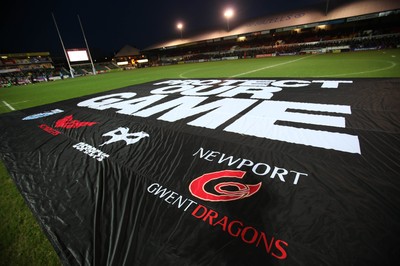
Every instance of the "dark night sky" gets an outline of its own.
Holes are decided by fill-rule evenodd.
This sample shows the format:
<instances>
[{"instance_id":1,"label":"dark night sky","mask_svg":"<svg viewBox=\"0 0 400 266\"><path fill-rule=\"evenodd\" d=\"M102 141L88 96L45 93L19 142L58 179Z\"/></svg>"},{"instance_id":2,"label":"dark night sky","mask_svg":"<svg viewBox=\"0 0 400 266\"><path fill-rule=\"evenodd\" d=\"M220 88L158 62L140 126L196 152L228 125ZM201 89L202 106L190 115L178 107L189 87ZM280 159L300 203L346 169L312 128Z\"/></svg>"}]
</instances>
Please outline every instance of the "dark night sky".
<instances>
[{"instance_id":1,"label":"dark night sky","mask_svg":"<svg viewBox=\"0 0 400 266\"><path fill-rule=\"evenodd\" d=\"M31 1L11 0L2 0L0 4L0 54L8 53L50 51L53 56L63 54L62 49L51 14L53 12L66 48L81 48L85 45L77 15L80 16L91 51L111 55L119 50L126 44L142 49L163 41L179 38L180 34L176 27L177 20L181 20L185 25L183 34L189 36L209 30L221 29L226 27L226 21L223 16L223 10L230 5L235 11L235 17L231 19L232 27L253 19L283 11L296 9L315 5L324 10L326 0L189 0L140 1L128 0L68 0L64 1L56 0ZM329 5L333 5L341 0L331 0Z\"/></svg>"}]
</instances>

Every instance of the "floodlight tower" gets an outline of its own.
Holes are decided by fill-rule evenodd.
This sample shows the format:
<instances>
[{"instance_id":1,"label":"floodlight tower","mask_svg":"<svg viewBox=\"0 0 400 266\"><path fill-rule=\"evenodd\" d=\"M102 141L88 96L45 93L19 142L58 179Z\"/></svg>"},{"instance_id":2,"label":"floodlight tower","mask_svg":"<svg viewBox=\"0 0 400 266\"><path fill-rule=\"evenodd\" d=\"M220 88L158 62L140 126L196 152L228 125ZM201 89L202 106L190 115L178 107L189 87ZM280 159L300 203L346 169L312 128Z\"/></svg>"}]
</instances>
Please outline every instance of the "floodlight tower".
<instances>
[{"instance_id":1,"label":"floodlight tower","mask_svg":"<svg viewBox=\"0 0 400 266\"><path fill-rule=\"evenodd\" d=\"M327 0L326 3L325 15L329 14L328 13L329 5L329 0Z\"/></svg>"},{"instance_id":2,"label":"floodlight tower","mask_svg":"<svg viewBox=\"0 0 400 266\"><path fill-rule=\"evenodd\" d=\"M230 9L226 9L224 13L224 17L226 18L227 22L227 31L231 30L229 28L229 21L232 16L233 18L234 13L233 9L229 8Z\"/></svg>"},{"instance_id":3,"label":"floodlight tower","mask_svg":"<svg viewBox=\"0 0 400 266\"><path fill-rule=\"evenodd\" d=\"M179 22L177 25L177 27L180 31L180 32L181 40L183 35L182 34L183 27L183 23Z\"/></svg>"}]
</instances>

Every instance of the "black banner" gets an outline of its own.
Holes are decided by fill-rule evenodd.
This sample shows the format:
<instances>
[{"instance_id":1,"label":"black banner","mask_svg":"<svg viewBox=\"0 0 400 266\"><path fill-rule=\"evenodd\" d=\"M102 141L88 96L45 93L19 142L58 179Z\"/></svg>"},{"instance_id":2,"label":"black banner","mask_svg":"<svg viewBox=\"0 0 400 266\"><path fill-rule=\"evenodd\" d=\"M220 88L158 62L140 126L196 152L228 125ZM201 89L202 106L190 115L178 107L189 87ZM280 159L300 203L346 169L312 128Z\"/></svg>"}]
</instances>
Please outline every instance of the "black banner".
<instances>
[{"instance_id":1,"label":"black banner","mask_svg":"<svg viewBox=\"0 0 400 266\"><path fill-rule=\"evenodd\" d=\"M400 232L400 104L399 79L292 80L284 79L203 79L199 80L164 80L120 89L1 115L0 155L16 184L64 263L70 265L390 265L400 254L399 238Z\"/></svg>"}]
</instances>

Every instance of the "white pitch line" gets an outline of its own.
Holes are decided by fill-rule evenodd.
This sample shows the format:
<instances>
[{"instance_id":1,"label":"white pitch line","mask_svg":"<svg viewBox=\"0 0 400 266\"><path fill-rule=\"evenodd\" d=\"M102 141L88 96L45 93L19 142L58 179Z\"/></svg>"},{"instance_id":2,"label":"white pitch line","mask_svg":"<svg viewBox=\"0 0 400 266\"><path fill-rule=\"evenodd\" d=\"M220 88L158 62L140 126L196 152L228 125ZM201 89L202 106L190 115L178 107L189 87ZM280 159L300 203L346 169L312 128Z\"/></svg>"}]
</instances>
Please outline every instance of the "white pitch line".
<instances>
[{"instance_id":1,"label":"white pitch line","mask_svg":"<svg viewBox=\"0 0 400 266\"><path fill-rule=\"evenodd\" d=\"M279 66L293 63L310 57L314 56L316 55L311 55L309 56L308 56L293 60L277 64L273 65L266 66L264 67L249 71L238 74L229 77L232 78L245 75L256 72L267 69Z\"/></svg>"},{"instance_id":2,"label":"white pitch line","mask_svg":"<svg viewBox=\"0 0 400 266\"><path fill-rule=\"evenodd\" d=\"M5 101L2 101L4 105L8 107L8 108L13 111L16 109L13 107Z\"/></svg>"},{"instance_id":3,"label":"white pitch line","mask_svg":"<svg viewBox=\"0 0 400 266\"><path fill-rule=\"evenodd\" d=\"M325 75L319 77L334 77L349 76L354 75L365 74L370 73L383 71L391 69L397 66L397 64L393 62L389 61L385 61L387 62L391 65L390 66L382 68L365 71L358 72L346 73L339 74Z\"/></svg>"},{"instance_id":4,"label":"white pitch line","mask_svg":"<svg viewBox=\"0 0 400 266\"><path fill-rule=\"evenodd\" d=\"M197 69L193 69L183 72L184 73L180 73L179 77L182 78L187 78L185 75L189 73L194 72L199 70L199 68L195 68Z\"/></svg>"},{"instance_id":5,"label":"white pitch line","mask_svg":"<svg viewBox=\"0 0 400 266\"><path fill-rule=\"evenodd\" d=\"M18 105L18 104L27 102L30 100L24 100L26 101L22 101L10 103L13 105Z\"/></svg>"}]
</instances>

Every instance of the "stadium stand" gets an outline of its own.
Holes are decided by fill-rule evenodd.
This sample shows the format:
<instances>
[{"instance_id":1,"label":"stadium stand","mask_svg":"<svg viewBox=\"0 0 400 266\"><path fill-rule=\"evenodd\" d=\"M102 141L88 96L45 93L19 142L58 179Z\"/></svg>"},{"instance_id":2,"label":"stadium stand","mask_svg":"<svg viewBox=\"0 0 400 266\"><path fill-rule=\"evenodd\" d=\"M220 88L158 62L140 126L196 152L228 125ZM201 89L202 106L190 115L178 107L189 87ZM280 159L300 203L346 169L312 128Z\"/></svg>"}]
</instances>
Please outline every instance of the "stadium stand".
<instances>
[{"instance_id":1,"label":"stadium stand","mask_svg":"<svg viewBox=\"0 0 400 266\"><path fill-rule=\"evenodd\" d=\"M125 45L114 57L113 60L115 64L124 69L130 69L143 67L147 66L147 61L142 59L144 59L144 57L140 52L140 50L129 45Z\"/></svg>"},{"instance_id":2,"label":"stadium stand","mask_svg":"<svg viewBox=\"0 0 400 266\"><path fill-rule=\"evenodd\" d=\"M214 31L192 37L185 40L175 40L156 45L148 48L143 52L150 61L150 65L164 65L177 63L250 58L308 53L318 53L341 52L371 49L395 48L400 46L400 2L390 1L378 1L365 0L338 7L326 13L316 10L301 10L259 19L244 24L235 28L230 32L222 31Z\"/></svg>"},{"instance_id":3,"label":"stadium stand","mask_svg":"<svg viewBox=\"0 0 400 266\"><path fill-rule=\"evenodd\" d=\"M124 46L114 57L111 62L96 63L95 68L98 73L106 73L114 70L129 69L151 66L159 66L172 64L265 57L313 53L335 53L353 51L392 48L400 48L400 1L382 0L383 1L364 0L338 6L327 12L316 9L293 11L254 20L234 28L230 31L220 30L205 33L185 39L179 39L161 43L141 51L129 45ZM0 55L0 80L1 86L17 85L68 78L70 74L64 63L54 65L49 53L28 53L22 54ZM73 65L74 76L92 75L93 70L89 63Z\"/></svg>"},{"instance_id":4,"label":"stadium stand","mask_svg":"<svg viewBox=\"0 0 400 266\"><path fill-rule=\"evenodd\" d=\"M1 86L21 85L26 84L32 83L37 81L46 80L49 78L49 74L54 71L54 66L49 52L37 52L35 53L27 53L5 54L0 54L0 80Z\"/></svg>"},{"instance_id":5,"label":"stadium stand","mask_svg":"<svg viewBox=\"0 0 400 266\"><path fill-rule=\"evenodd\" d=\"M74 74L75 76L79 76L92 75L93 73L92 67L91 64L77 64L73 65ZM102 63L98 63L94 64L97 74L100 74L109 72L114 69L119 69L119 67L113 63L111 62L104 62Z\"/></svg>"},{"instance_id":6,"label":"stadium stand","mask_svg":"<svg viewBox=\"0 0 400 266\"><path fill-rule=\"evenodd\" d=\"M65 68L64 63L58 64L54 62L49 52L36 52L32 53L0 54L0 87L8 87L18 85L24 85L39 82L45 82L69 78L70 74L66 67ZM119 67L112 62L103 62L95 64L96 73L104 73L112 71L114 69L119 69ZM92 74L92 69L90 64L81 64L79 65L74 65L74 71L77 77L89 74Z\"/></svg>"}]
</instances>

